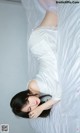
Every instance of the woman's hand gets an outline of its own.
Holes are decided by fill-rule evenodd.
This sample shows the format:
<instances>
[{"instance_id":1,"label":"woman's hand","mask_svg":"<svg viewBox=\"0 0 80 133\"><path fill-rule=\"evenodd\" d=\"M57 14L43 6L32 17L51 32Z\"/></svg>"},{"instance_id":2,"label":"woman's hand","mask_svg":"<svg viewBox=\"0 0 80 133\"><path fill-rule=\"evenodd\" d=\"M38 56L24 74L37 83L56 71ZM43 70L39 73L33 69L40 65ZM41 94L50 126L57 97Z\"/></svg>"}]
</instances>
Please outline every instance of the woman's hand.
<instances>
[{"instance_id":1,"label":"woman's hand","mask_svg":"<svg viewBox=\"0 0 80 133\"><path fill-rule=\"evenodd\" d=\"M33 110L29 113L29 118L36 118L41 114L43 110L46 110L52 108L53 105L57 104L60 100L55 100L51 99L46 102L42 104Z\"/></svg>"},{"instance_id":2,"label":"woman's hand","mask_svg":"<svg viewBox=\"0 0 80 133\"><path fill-rule=\"evenodd\" d=\"M42 112L43 111L41 107L40 109L39 105L36 109L32 110L29 114L29 118L37 118Z\"/></svg>"}]
</instances>

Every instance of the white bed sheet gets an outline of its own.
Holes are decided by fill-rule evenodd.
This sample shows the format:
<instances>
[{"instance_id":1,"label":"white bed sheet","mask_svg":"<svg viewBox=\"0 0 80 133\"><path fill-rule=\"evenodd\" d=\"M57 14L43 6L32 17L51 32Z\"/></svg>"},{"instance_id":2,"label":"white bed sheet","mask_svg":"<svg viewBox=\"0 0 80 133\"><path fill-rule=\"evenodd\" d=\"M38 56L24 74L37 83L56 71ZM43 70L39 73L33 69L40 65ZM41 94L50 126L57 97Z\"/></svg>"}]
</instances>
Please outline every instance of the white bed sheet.
<instances>
[{"instance_id":1,"label":"white bed sheet","mask_svg":"<svg viewBox=\"0 0 80 133\"><path fill-rule=\"evenodd\" d=\"M61 85L62 87L62 97L61 102L54 106L53 107L50 114L51 115L46 118L44 118L30 119L29 121L31 125L35 130L36 133L80 133L80 3L78 4L58 4L59 18L58 35L59 33L58 40L58 67ZM32 29L33 28L37 27L37 26L41 21L44 16L45 12L39 5L37 0L22 0L23 4L24 5L27 17L27 24L28 28L27 35L27 41L28 39ZM27 45L28 63L28 69L27 73L29 80L35 77L36 72L37 74L38 69L37 69L39 64L37 64L36 60L30 54Z\"/></svg>"}]
</instances>

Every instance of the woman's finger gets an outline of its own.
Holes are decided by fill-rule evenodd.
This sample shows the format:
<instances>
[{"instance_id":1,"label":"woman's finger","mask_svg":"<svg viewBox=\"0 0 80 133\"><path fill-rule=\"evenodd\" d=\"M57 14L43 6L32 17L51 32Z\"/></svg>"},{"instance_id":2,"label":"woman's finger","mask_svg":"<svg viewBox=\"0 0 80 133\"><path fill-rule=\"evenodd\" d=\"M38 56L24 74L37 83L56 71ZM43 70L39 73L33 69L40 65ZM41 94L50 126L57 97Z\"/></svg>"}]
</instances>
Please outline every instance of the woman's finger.
<instances>
[{"instance_id":1,"label":"woman's finger","mask_svg":"<svg viewBox=\"0 0 80 133\"><path fill-rule=\"evenodd\" d=\"M32 117L34 116L34 113L30 113L29 116Z\"/></svg>"},{"instance_id":2,"label":"woman's finger","mask_svg":"<svg viewBox=\"0 0 80 133\"><path fill-rule=\"evenodd\" d=\"M34 118L36 116L34 114L29 116L30 118Z\"/></svg>"},{"instance_id":3,"label":"woman's finger","mask_svg":"<svg viewBox=\"0 0 80 133\"><path fill-rule=\"evenodd\" d=\"M35 114L34 113L34 112L30 112L29 115Z\"/></svg>"}]
</instances>

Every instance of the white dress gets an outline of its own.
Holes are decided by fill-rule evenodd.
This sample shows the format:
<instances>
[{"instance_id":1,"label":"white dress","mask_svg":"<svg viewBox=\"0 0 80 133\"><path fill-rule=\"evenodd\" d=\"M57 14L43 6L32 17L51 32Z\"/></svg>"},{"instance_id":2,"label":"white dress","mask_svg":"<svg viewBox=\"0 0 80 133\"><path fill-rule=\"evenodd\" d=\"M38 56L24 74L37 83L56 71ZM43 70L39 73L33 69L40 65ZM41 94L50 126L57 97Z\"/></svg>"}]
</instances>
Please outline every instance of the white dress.
<instances>
[{"instance_id":1,"label":"white dress","mask_svg":"<svg viewBox=\"0 0 80 133\"><path fill-rule=\"evenodd\" d=\"M42 27L38 28L32 31L32 32L29 39L28 43L30 51L32 54L36 59L39 63L39 72L36 74L34 79L35 79L40 90L40 92L52 95L52 98L55 100L60 100L61 98L61 89L59 81L58 71L57 66L57 27Z\"/></svg>"}]
</instances>

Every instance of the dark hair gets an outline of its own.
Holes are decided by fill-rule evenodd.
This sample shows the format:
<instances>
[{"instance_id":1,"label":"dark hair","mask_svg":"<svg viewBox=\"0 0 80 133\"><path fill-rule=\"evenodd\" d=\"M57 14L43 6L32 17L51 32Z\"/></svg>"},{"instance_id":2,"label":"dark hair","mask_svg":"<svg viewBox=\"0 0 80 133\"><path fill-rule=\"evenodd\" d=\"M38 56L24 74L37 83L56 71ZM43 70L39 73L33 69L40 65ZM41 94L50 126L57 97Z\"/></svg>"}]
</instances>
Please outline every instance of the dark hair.
<instances>
[{"instance_id":1,"label":"dark hair","mask_svg":"<svg viewBox=\"0 0 80 133\"><path fill-rule=\"evenodd\" d=\"M22 112L21 110L24 105L25 105L27 100L29 96L35 96L38 94L33 94L30 90L26 90L18 93L11 99L10 104L10 105L12 109L12 111L15 115L25 118L29 118L29 117L28 113L30 112ZM49 114L51 109L47 109L49 110L44 110L40 115L39 117L47 117ZM39 96L40 100L44 97L48 96L52 96L50 95L41 95L43 96ZM45 102L40 102L40 104L38 106L44 103Z\"/></svg>"}]
</instances>

